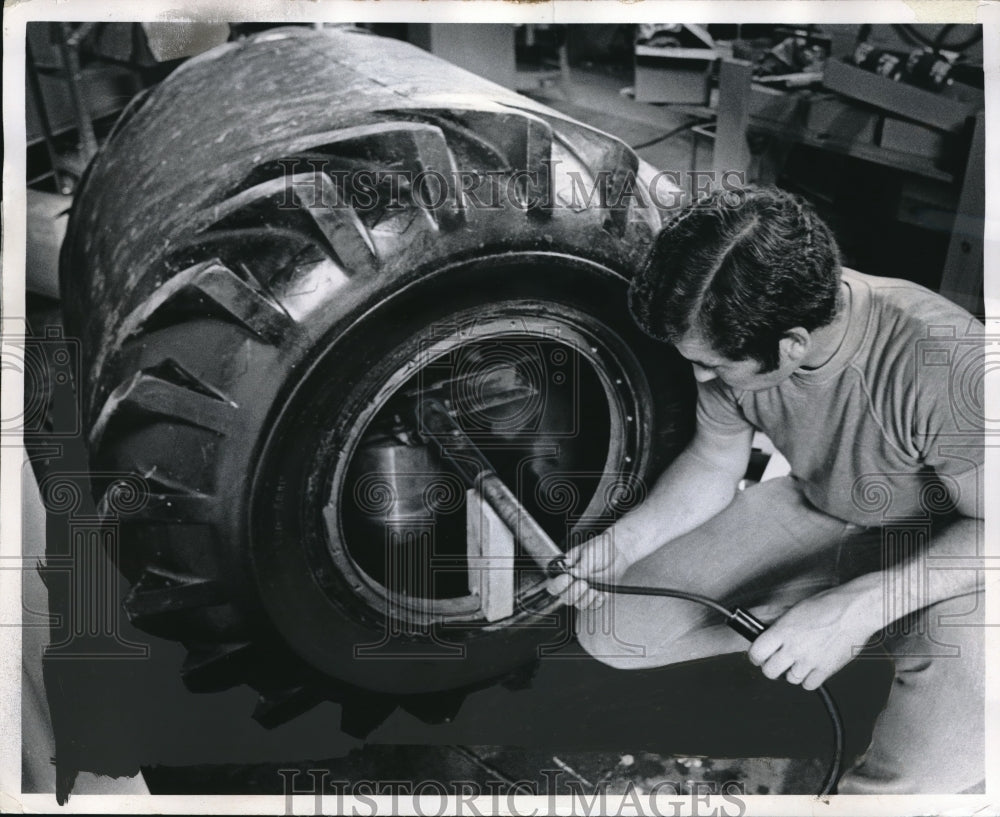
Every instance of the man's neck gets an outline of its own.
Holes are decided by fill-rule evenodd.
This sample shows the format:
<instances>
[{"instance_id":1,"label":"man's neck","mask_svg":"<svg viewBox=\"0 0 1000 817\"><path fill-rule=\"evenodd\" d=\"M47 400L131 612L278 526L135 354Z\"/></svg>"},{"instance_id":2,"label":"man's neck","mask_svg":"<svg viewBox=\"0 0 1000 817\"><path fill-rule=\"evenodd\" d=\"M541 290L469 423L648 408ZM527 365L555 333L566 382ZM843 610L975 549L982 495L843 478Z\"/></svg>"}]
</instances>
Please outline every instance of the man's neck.
<instances>
[{"instance_id":1,"label":"man's neck","mask_svg":"<svg viewBox=\"0 0 1000 817\"><path fill-rule=\"evenodd\" d=\"M811 342L810 349L801 368L808 369L815 369L821 367L832 359L843 343L849 326L852 294L849 286L842 282L841 287L842 302L835 318L831 323L810 333Z\"/></svg>"}]
</instances>

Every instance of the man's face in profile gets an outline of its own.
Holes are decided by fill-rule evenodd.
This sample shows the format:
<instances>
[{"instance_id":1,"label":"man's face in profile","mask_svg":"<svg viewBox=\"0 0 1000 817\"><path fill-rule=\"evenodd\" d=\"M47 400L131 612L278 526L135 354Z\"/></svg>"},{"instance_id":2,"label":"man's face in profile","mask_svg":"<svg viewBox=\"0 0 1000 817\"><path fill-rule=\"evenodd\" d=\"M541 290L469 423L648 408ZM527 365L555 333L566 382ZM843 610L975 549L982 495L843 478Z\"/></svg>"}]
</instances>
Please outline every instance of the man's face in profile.
<instances>
[{"instance_id":1,"label":"man's face in profile","mask_svg":"<svg viewBox=\"0 0 1000 817\"><path fill-rule=\"evenodd\" d=\"M716 351L698 330L689 330L675 345L680 354L692 363L695 379L700 382L708 382L716 378L729 387L738 391L752 391L770 388L784 381L797 367L797 363L783 360L777 369L767 372L761 372L761 363L751 358L742 360L731 360Z\"/></svg>"}]
</instances>

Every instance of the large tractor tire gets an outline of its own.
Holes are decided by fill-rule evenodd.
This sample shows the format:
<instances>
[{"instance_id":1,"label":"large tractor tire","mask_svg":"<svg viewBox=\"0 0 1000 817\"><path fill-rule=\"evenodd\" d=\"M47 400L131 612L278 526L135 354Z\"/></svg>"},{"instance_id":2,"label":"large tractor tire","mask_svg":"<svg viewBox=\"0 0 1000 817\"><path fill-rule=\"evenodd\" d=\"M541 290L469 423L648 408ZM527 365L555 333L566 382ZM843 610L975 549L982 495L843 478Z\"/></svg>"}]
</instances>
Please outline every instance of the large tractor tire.
<instances>
[{"instance_id":1,"label":"large tractor tire","mask_svg":"<svg viewBox=\"0 0 1000 817\"><path fill-rule=\"evenodd\" d=\"M136 105L89 167L75 201L60 261L67 329L84 343L81 395L96 494L121 527L119 566L133 585L124 606L135 625L186 645L185 682L196 691L249 683L262 692L257 718L272 724L323 698L401 701L417 714L440 717L440 693L492 682L535 660L541 640L557 646L569 631L532 560L518 552L508 615L485 615L467 527L466 487L421 436L414 412L419 397L432 393L443 399L529 509L564 548L642 499L644 484L678 452L690 433L693 393L689 370L669 349L640 335L626 311L626 279L642 261L663 216L644 188L653 174L623 143L399 42L351 30L277 29L192 59ZM473 189L471 170L487 185Z\"/></svg>"}]
</instances>

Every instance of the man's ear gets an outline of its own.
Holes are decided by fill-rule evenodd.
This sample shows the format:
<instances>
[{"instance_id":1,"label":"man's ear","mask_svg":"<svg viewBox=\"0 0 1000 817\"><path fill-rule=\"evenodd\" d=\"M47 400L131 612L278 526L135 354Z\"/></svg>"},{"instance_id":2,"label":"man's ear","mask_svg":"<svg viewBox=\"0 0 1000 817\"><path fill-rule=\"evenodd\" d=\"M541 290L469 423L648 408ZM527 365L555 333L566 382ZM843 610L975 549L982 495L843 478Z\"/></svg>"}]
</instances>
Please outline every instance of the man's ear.
<instances>
[{"instance_id":1,"label":"man's ear","mask_svg":"<svg viewBox=\"0 0 1000 817\"><path fill-rule=\"evenodd\" d=\"M809 332L801 327L795 327L786 331L784 335L779 342L779 353L782 364L789 363L800 365L805 358L810 348L811 336Z\"/></svg>"}]
</instances>

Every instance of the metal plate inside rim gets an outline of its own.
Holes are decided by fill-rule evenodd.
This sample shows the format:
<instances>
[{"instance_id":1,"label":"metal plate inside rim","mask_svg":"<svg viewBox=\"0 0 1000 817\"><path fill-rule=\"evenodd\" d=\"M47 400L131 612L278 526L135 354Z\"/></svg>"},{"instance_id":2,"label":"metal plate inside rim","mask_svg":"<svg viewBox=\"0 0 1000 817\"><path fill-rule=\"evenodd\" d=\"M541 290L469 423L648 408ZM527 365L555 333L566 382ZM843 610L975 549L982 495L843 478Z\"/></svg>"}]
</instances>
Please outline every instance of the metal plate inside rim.
<instances>
[{"instance_id":1,"label":"metal plate inside rim","mask_svg":"<svg viewBox=\"0 0 1000 817\"><path fill-rule=\"evenodd\" d=\"M604 398L607 420L607 447L591 474L597 482L583 511L575 516L580 523L608 515L608 497L614 496L622 476L634 471L638 442L634 387L612 349L597 337L601 324L592 332L581 323L598 323L594 318L568 310L556 317L510 304L509 314L482 319L466 325L444 323L429 327L415 343L416 351L384 381L354 424L356 431L339 461L327 507L323 510L331 556L356 593L382 614L428 623L447 621L482 621L479 599L470 593L434 598L391 589L360 566L358 548L385 547L417 547L412 535L407 542L353 542L341 510L350 505L348 492L365 497L371 511L404 523L421 509L413 501L401 510L392 503L398 503L399 474L380 481L378 472L367 473L350 485L348 478L370 435L373 422L417 379L452 354L491 343L502 351L506 347L508 364L513 362L512 350L532 341L547 351L569 350L589 371L589 378L599 383ZM454 478L423 485L443 503L464 502L464 486L448 484L458 478L439 467L438 476ZM515 399L502 419L511 423L530 415L531 384L513 382L508 375L506 384L514 394L521 388L520 410ZM540 588L544 580L540 571L532 578L530 569L517 588L515 602ZM487 451L498 448L488 428L478 431L473 421L470 435ZM401 465L404 481L414 475L404 473L416 463L429 463L426 453L409 456L404 452ZM433 570L447 573L447 560L437 559ZM436 501L417 485L422 501ZM581 400L593 400L596 394L579 395ZM396 452L381 461L397 462ZM413 446L411 452L426 451L426 447ZM469 377L466 372L463 382L468 386Z\"/></svg>"}]
</instances>

